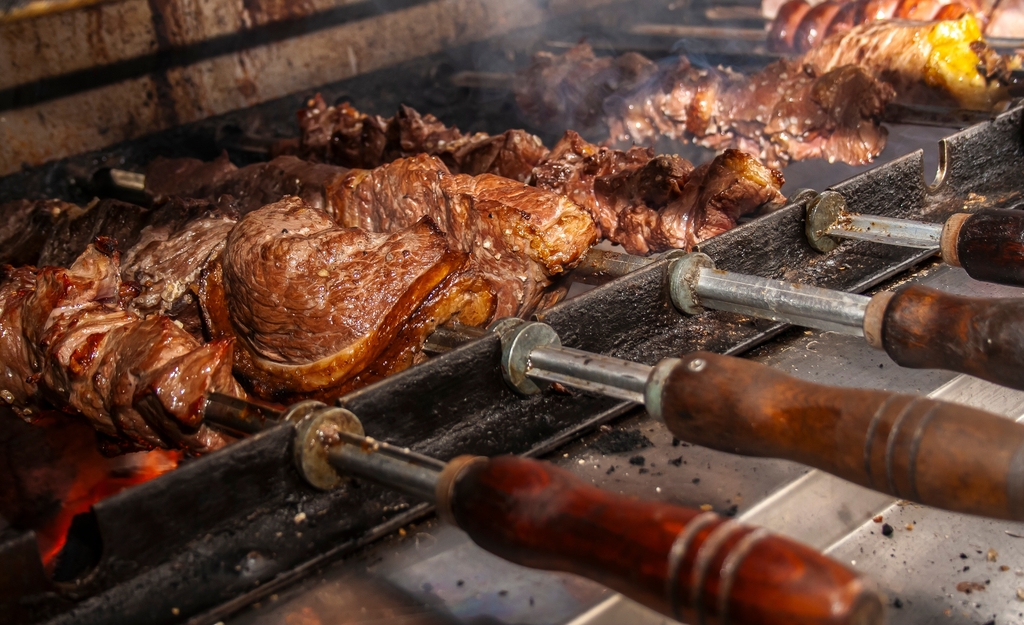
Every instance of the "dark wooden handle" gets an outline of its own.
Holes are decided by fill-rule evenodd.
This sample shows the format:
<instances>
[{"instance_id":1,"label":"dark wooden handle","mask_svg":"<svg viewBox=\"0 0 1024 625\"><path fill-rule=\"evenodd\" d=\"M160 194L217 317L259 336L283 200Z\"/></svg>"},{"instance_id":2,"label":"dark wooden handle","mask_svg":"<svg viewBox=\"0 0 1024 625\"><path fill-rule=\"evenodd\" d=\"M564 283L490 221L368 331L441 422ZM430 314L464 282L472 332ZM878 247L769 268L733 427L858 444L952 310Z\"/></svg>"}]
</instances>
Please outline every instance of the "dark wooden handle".
<instances>
[{"instance_id":1,"label":"dark wooden handle","mask_svg":"<svg viewBox=\"0 0 1024 625\"><path fill-rule=\"evenodd\" d=\"M962 297L918 285L910 285L897 290L886 305L882 320L881 332L882 346L893 360L903 366L915 368L941 368L968 374L1005 386L1024 390L1024 298L989 299Z\"/></svg>"},{"instance_id":2,"label":"dark wooden handle","mask_svg":"<svg viewBox=\"0 0 1024 625\"><path fill-rule=\"evenodd\" d=\"M702 352L659 364L651 383L660 379L660 387L648 391L648 409L660 402L660 416L678 438L712 448L747 455L782 458L813 466L848 480L902 498L950 510L1005 519L1024 520L1024 425L991 413L922 397L881 391L824 386L799 380L763 365L745 360Z\"/></svg>"},{"instance_id":3,"label":"dark wooden handle","mask_svg":"<svg viewBox=\"0 0 1024 625\"><path fill-rule=\"evenodd\" d=\"M756 623L769 625L880 624L883 612L879 598L853 571L807 547L716 515L660 503L639 501L603 491L548 463L507 456L466 464L450 478L451 515L478 545L508 560L530 567L575 573L593 579L664 614L691 623Z\"/></svg>"},{"instance_id":4,"label":"dark wooden handle","mask_svg":"<svg viewBox=\"0 0 1024 625\"><path fill-rule=\"evenodd\" d=\"M951 256L946 248L942 250L945 259L964 268L971 277L983 281L1016 286L1024 286L1024 211L1001 209L986 209L965 217L953 218L946 223L959 229L952 241L943 240L944 248L955 244L955 254Z\"/></svg>"}]
</instances>

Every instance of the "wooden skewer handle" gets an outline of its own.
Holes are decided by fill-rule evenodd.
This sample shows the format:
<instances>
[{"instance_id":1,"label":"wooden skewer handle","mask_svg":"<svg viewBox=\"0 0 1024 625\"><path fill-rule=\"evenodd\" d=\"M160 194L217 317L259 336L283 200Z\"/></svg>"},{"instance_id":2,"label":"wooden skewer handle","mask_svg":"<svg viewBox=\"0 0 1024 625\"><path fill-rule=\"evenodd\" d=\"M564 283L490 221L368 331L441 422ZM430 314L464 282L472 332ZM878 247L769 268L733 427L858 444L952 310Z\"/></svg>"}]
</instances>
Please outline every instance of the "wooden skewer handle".
<instances>
[{"instance_id":1,"label":"wooden skewer handle","mask_svg":"<svg viewBox=\"0 0 1024 625\"><path fill-rule=\"evenodd\" d=\"M700 352L658 363L648 384L647 408L655 417L660 417L677 437L701 445L744 455L783 458L809 465L878 491L944 509L1004 519L1024 520L1024 425L996 415L960 405L885 391L823 386L793 378L764 365L737 358Z\"/></svg>"},{"instance_id":2,"label":"wooden skewer handle","mask_svg":"<svg viewBox=\"0 0 1024 625\"><path fill-rule=\"evenodd\" d=\"M941 243L941 253L946 262L955 266L962 266L970 276L978 280L1015 286L1024 286L1024 211L1001 209L987 209L971 214L958 214L948 219L944 228Z\"/></svg>"},{"instance_id":3,"label":"wooden skewer handle","mask_svg":"<svg viewBox=\"0 0 1024 625\"><path fill-rule=\"evenodd\" d=\"M1005 386L1024 390L1024 298L1004 298L994 299L963 297L919 285L909 285L894 292L874 296L882 303L880 333L866 332L869 342L884 349L893 360L903 366L915 368L941 368L968 374ZM872 325L869 319L865 319L865 329ZM873 306L869 305L868 316L873 315Z\"/></svg>"},{"instance_id":4,"label":"wooden skewer handle","mask_svg":"<svg viewBox=\"0 0 1024 625\"><path fill-rule=\"evenodd\" d=\"M882 606L878 595L855 573L830 558L797 543L707 512L625 497L601 490L548 463L508 456L490 459L463 457L455 459L442 474L438 489L440 514L454 520L480 546L505 559L529 567L570 572L593 579L664 614L692 623L755 623L766 625L874 624L882 621Z\"/></svg>"}]
</instances>

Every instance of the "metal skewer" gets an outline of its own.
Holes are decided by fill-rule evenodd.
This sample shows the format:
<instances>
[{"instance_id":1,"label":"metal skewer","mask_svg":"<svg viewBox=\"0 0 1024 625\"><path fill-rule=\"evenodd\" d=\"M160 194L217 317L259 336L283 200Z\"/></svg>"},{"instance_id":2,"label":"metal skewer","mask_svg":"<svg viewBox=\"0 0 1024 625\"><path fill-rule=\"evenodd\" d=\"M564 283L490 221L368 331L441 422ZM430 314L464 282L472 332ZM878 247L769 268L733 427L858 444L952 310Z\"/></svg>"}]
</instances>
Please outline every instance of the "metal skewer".
<instances>
[{"instance_id":1,"label":"metal skewer","mask_svg":"<svg viewBox=\"0 0 1024 625\"><path fill-rule=\"evenodd\" d=\"M706 614L722 620L726 613L737 622L756 622L770 625L875 625L882 620L881 600L852 571L807 547L713 514L657 502L646 502L602 491L545 462L510 456L490 457L460 456L447 463L364 436L359 419L344 409L306 403L285 409L282 414L304 415L295 422L295 465L309 484L322 489L338 488L352 475L434 504L441 518L464 530L476 544L510 561L528 566L576 573L601 582L669 616L694 622ZM207 400L207 419L220 420L230 411L245 410L237 399L214 395ZM701 564L717 557L732 565L712 568ZM685 560L689 551L706 557Z\"/></svg>"},{"instance_id":2,"label":"metal skewer","mask_svg":"<svg viewBox=\"0 0 1024 625\"><path fill-rule=\"evenodd\" d=\"M1015 286L1024 286L1024 211L993 209L985 209L972 213L956 213L941 224L879 216L850 213L842 196L831 191L826 191L807 202L805 230L808 241L816 250L827 253L835 248L841 239L861 240L904 247L938 250L947 264L964 268L971 277L979 280Z\"/></svg>"},{"instance_id":3,"label":"metal skewer","mask_svg":"<svg viewBox=\"0 0 1024 625\"><path fill-rule=\"evenodd\" d=\"M537 394L550 382L644 404L649 415L662 421L681 440L733 453L786 459L813 466L848 480L905 499L960 512L1024 520L1024 468L1013 459L1024 455L1024 425L984 412L957 405L883 391L825 387L793 378L764 366L738 358L697 352L678 359L666 359L652 366L564 347L550 325L525 321L519 325L507 324L501 332L503 348L502 372L507 383L522 394Z\"/></svg>"}]
</instances>

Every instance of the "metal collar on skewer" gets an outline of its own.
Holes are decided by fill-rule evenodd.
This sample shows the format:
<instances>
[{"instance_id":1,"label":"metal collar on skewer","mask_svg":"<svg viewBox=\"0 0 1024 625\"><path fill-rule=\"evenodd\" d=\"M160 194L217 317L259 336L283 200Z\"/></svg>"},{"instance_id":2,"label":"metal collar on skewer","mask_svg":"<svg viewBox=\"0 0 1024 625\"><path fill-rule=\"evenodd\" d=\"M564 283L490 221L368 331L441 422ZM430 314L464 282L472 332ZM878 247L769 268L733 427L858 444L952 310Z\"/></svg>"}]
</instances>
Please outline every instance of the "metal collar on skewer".
<instances>
[{"instance_id":1,"label":"metal collar on skewer","mask_svg":"<svg viewBox=\"0 0 1024 625\"><path fill-rule=\"evenodd\" d=\"M839 241L827 233L833 227L846 212L847 206L844 197L835 191L824 191L806 203L805 232L808 242L815 250L825 253L830 252L838 246Z\"/></svg>"},{"instance_id":2,"label":"metal collar on skewer","mask_svg":"<svg viewBox=\"0 0 1024 625\"><path fill-rule=\"evenodd\" d=\"M673 302L678 309L687 314L694 315L704 311L697 293L697 282L702 268L715 269L714 261L707 255L699 252L685 255L672 261L669 267L669 278L670 294Z\"/></svg>"},{"instance_id":3,"label":"metal collar on skewer","mask_svg":"<svg viewBox=\"0 0 1024 625\"><path fill-rule=\"evenodd\" d=\"M522 322L514 325L509 319L509 323L498 332L501 338L502 348L501 368L503 377L510 386L522 394L529 395L540 393L543 389L538 383L527 375L530 365L531 354L537 347L560 347L561 342L556 332L548 325L537 322Z\"/></svg>"},{"instance_id":4,"label":"metal collar on skewer","mask_svg":"<svg viewBox=\"0 0 1024 625\"><path fill-rule=\"evenodd\" d=\"M360 436L364 436L363 428L358 418L348 410L336 407L323 407L308 414L297 423L293 450L296 468L308 483L321 490L333 490L342 484L347 480L331 464L328 459L329 446L338 442L337 432L346 432Z\"/></svg>"}]
</instances>

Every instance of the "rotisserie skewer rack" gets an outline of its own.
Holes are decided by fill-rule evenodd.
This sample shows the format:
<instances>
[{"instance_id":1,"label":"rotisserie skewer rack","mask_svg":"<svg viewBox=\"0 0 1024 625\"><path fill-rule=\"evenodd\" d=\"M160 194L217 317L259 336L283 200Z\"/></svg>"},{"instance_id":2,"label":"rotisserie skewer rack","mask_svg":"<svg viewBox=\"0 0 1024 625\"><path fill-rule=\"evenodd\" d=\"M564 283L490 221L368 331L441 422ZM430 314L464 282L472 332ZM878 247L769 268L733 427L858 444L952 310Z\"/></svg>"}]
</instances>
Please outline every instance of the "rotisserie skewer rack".
<instances>
[{"instance_id":1,"label":"rotisserie skewer rack","mask_svg":"<svg viewBox=\"0 0 1024 625\"><path fill-rule=\"evenodd\" d=\"M317 493L306 487L289 462L291 432L278 428L257 435L99 503L73 526L70 537L78 563L56 585L45 579L31 534L16 536L0 544L0 562L18 563L21 571L38 570L21 588L6 587L3 593L33 600L19 604L40 618L67 611L61 619L85 623L166 615L167 622L223 604L243 606L257 584L266 593L320 564L374 540L427 513L429 508L369 485L350 485L332 493ZM501 348L499 336L486 333L409 370L346 396L340 403L361 416L368 435L444 459L463 453L540 455L636 407L634 403L577 392L519 396L503 382L499 365ZM661 259L538 314L537 318L555 329L566 346L651 364L662 358L699 350L738 355L784 331L785 325L713 310L697 316L684 316L673 306L666 280L670 259ZM919 151L833 186L851 212L943 222L954 211L984 207L1017 208L1024 200L1019 174L1024 168L1021 133L1023 109L1017 109L951 136L940 145L940 171L934 183L928 185ZM861 293L928 258L932 251L848 241L826 255L813 249L805 239L805 199L704 243L699 249L725 270ZM216 491L219 496L199 508L186 504L197 491ZM295 518L299 511L316 521L296 530ZM161 592L137 593L136 585Z\"/></svg>"}]
</instances>

